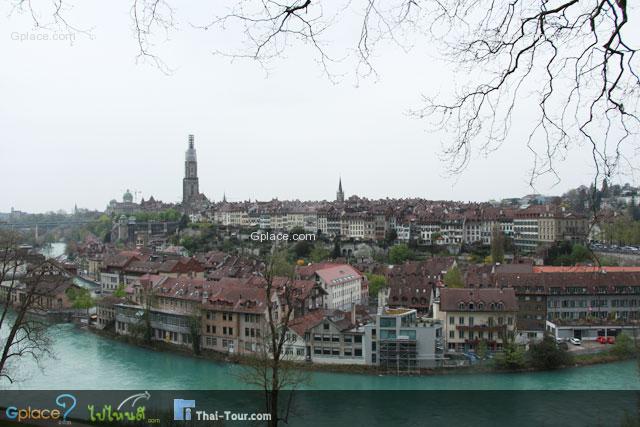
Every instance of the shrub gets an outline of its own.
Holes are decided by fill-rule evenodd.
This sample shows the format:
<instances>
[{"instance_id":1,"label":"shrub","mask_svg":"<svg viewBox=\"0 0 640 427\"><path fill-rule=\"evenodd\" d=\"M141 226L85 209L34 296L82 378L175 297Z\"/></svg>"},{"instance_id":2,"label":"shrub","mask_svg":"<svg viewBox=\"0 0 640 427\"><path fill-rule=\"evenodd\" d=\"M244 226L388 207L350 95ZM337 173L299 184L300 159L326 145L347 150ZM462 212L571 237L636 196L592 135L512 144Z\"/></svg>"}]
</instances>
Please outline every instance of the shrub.
<instances>
[{"instance_id":1,"label":"shrub","mask_svg":"<svg viewBox=\"0 0 640 427\"><path fill-rule=\"evenodd\" d=\"M526 365L525 353L521 346L516 345L513 341L509 342L505 342L503 352L497 355L495 359L496 367L500 369L519 369L525 367Z\"/></svg>"},{"instance_id":2,"label":"shrub","mask_svg":"<svg viewBox=\"0 0 640 427\"><path fill-rule=\"evenodd\" d=\"M635 342L633 338L626 334L621 334L616 337L616 342L610 350L612 354L618 357L625 358L632 357L638 353L638 349Z\"/></svg>"},{"instance_id":3,"label":"shrub","mask_svg":"<svg viewBox=\"0 0 640 427\"><path fill-rule=\"evenodd\" d=\"M558 346L554 338L546 334L542 341L538 343L531 344L527 355L530 363L534 367L540 369L553 369L568 365L572 363L572 357L568 351Z\"/></svg>"}]
</instances>

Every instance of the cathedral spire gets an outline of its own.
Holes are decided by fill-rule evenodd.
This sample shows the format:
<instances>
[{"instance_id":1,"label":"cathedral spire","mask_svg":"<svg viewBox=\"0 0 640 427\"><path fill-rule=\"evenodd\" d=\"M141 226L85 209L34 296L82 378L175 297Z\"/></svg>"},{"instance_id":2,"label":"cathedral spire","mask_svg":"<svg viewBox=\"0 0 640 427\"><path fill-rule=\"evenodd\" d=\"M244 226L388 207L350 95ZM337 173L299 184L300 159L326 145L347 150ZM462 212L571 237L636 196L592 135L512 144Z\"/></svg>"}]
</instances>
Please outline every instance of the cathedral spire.
<instances>
[{"instance_id":1,"label":"cathedral spire","mask_svg":"<svg viewBox=\"0 0 640 427\"><path fill-rule=\"evenodd\" d=\"M336 194L336 201L340 203L343 203L344 201L344 194L342 186L341 177L339 179L339 183L338 190Z\"/></svg>"},{"instance_id":2,"label":"cathedral spire","mask_svg":"<svg viewBox=\"0 0 640 427\"><path fill-rule=\"evenodd\" d=\"M188 148L185 154L185 173L183 181L183 204L188 205L192 204L199 197L199 182L197 174L197 157L194 145L194 135L190 134L188 137Z\"/></svg>"}]
</instances>

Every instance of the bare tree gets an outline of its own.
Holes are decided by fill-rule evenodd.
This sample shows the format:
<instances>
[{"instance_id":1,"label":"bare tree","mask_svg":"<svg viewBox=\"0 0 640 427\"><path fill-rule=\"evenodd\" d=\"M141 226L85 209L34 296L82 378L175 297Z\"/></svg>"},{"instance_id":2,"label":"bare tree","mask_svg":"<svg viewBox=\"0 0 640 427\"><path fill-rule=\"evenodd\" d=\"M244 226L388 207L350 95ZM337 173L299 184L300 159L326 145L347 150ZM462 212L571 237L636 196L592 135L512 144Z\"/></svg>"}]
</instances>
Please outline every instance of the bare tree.
<instances>
[{"instance_id":1,"label":"bare tree","mask_svg":"<svg viewBox=\"0 0 640 427\"><path fill-rule=\"evenodd\" d=\"M31 315L35 312L42 311L57 307L57 294L65 289L64 285L68 282L68 275L56 262L26 252L19 247L20 235L10 232L0 232L0 379L4 378L12 383L16 380L14 368L19 361L29 357L39 363L43 356L50 354L50 340L47 334L48 323L40 318Z\"/></svg>"},{"instance_id":2,"label":"bare tree","mask_svg":"<svg viewBox=\"0 0 640 427\"><path fill-rule=\"evenodd\" d=\"M488 154L510 139L513 115L519 110L534 110L538 118L530 124L526 146L533 156L530 178L532 187L540 175L551 174L559 179L556 164L566 158L569 151L587 144L593 156L596 184L619 171L621 164L633 168L627 147L637 148L633 137L637 135L639 122L637 112L640 86L637 51L638 36L630 28L634 10L627 0L412 0L322 2L318 0L259 1L255 0L232 1L231 10L195 27L207 30L215 28L239 32L244 47L232 52L217 52L236 58L251 58L265 66L297 42L311 47L325 74L333 81L337 76L330 66L350 56L355 59L356 75L363 78L375 73L374 53L382 42L391 42L409 52L413 40L420 37L437 42L445 59L451 60L468 77L449 94L424 96L424 107L415 109L414 116L428 120L431 129L444 131L445 141L443 155L452 173L463 172L474 152ZM345 52L331 54L331 46L340 42L330 30L342 21L347 21L354 45ZM147 14L146 29L155 16ZM157 19L160 26L167 19Z\"/></svg>"},{"instance_id":3,"label":"bare tree","mask_svg":"<svg viewBox=\"0 0 640 427\"><path fill-rule=\"evenodd\" d=\"M515 115L522 110L535 111L536 119L526 123L526 147L533 156L530 178L532 186L541 175L550 174L558 179L557 164L568 156L569 151L586 146L590 149L596 171L594 179L596 183L625 168L634 169L628 153L637 147L639 87L637 48L639 33L631 29L639 8L626 0L349 0L329 2L317 0L228 0L211 7L211 18L192 23L192 27L208 31L218 30L237 34L239 49L212 49L217 53L234 58L249 58L266 67L296 45L309 46L325 74L334 82L343 74L334 65L353 62L357 78L376 75L375 55L382 46L390 43L409 52L418 41L435 43L445 60L450 60L466 78L449 93L424 95L423 106L413 110L415 117L425 119L431 129L443 131L443 156L453 174L463 171L475 153L488 154L514 138L510 128ZM166 72L167 68L154 51L157 41L177 28L171 0L132 0L131 5L132 26L139 49L139 58L147 59ZM73 29L64 16L63 0L54 0L48 12L57 24ZM37 25L43 25L40 17L47 12L35 10L31 1L15 0L16 8L30 14Z\"/></svg>"},{"instance_id":4,"label":"bare tree","mask_svg":"<svg viewBox=\"0 0 640 427\"><path fill-rule=\"evenodd\" d=\"M150 282L146 282L136 287L136 293L134 297L135 303L142 308L137 313L137 321L130 325L130 332L136 339L141 340L148 345L152 344L153 336L152 317L153 315L152 310L157 304L156 290L153 288L153 284Z\"/></svg>"},{"instance_id":5,"label":"bare tree","mask_svg":"<svg viewBox=\"0 0 640 427\"><path fill-rule=\"evenodd\" d=\"M266 408L270 415L269 426L277 426L281 421L287 423L292 407L294 391L308 380L308 374L293 363L286 351L287 345L291 343L290 327L294 319L295 303L294 271L293 266L288 264L282 254L277 253L269 258L264 276L264 293L266 305L266 313L262 328L262 342L257 354L249 359L248 363L240 375L240 379L246 383L257 387L264 392ZM276 277L287 278L283 281L275 279ZM286 399L283 403L282 398Z\"/></svg>"}]
</instances>

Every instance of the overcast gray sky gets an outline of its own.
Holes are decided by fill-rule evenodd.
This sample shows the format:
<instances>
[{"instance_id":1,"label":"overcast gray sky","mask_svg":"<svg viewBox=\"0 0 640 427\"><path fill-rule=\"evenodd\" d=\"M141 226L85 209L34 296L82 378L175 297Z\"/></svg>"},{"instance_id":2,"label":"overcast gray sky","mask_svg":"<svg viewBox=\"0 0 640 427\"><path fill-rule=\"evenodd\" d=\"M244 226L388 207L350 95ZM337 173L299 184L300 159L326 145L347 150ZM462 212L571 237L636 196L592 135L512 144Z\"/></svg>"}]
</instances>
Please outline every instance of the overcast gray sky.
<instances>
[{"instance_id":1,"label":"overcast gray sky","mask_svg":"<svg viewBox=\"0 0 640 427\"><path fill-rule=\"evenodd\" d=\"M427 124L406 114L409 109L420 106L420 94L436 94L448 88L456 75L450 65L436 61L430 46L417 46L408 55L392 45L383 47L375 56L379 78L357 82L350 74L334 84L327 80L307 50L295 47L273 65L268 76L255 61L231 61L210 52L235 43L234 35L210 35L189 27L189 20L198 16L199 10L182 10L181 30L171 34L169 42L158 45L158 51L174 72L167 76L148 64L136 64L137 49L131 30L127 3L89 1L76 4L73 17L86 28L93 27L93 39L77 34L74 40L15 40L20 34L39 35L26 15L9 16L6 2L0 20L0 155L2 159L0 212L14 208L33 212L81 207L103 209L111 198L119 199L126 188L167 201L180 200L187 134L195 133L201 191L214 200L220 200L225 191L229 200L260 199L334 199L339 174L346 193L373 198L416 196L432 199L483 200L530 194L528 172L532 159L525 146L526 133L519 129L532 120L525 111L518 114L509 142L487 158L476 156L463 174L452 179L439 159L441 135L427 132ZM549 179L539 181L537 191L557 194L591 180L593 171L588 149L574 151L561 166L561 184L551 188Z\"/></svg>"}]
</instances>

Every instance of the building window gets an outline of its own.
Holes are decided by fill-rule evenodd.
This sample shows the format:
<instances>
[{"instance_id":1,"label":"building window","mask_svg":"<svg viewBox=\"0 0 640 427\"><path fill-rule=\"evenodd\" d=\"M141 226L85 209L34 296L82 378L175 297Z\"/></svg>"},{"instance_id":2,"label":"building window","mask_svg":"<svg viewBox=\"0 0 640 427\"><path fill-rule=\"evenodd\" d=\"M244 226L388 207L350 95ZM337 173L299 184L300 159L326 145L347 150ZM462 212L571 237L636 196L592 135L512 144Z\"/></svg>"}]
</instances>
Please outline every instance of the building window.
<instances>
[{"instance_id":1,"label":"building window","mask_svg":"<svg viewBox=\"0 0 640 427\"><path fill-rule=\"evenodd\" d=\"M396 322L395 318L385 317L381 317L380 320L380 327L385 327L387 328L396 326Z\"/></svg>"},{"instance_id":2,"label":"building window","mask_svg":"<svg viewBox=\"0 0 640 427\"><path fill-rule=\"evenodd\" d=\"M392 330L381 330L380 335L380 339L383 340L396 339L396 332Z\"/></svg>"}]
</instances>

